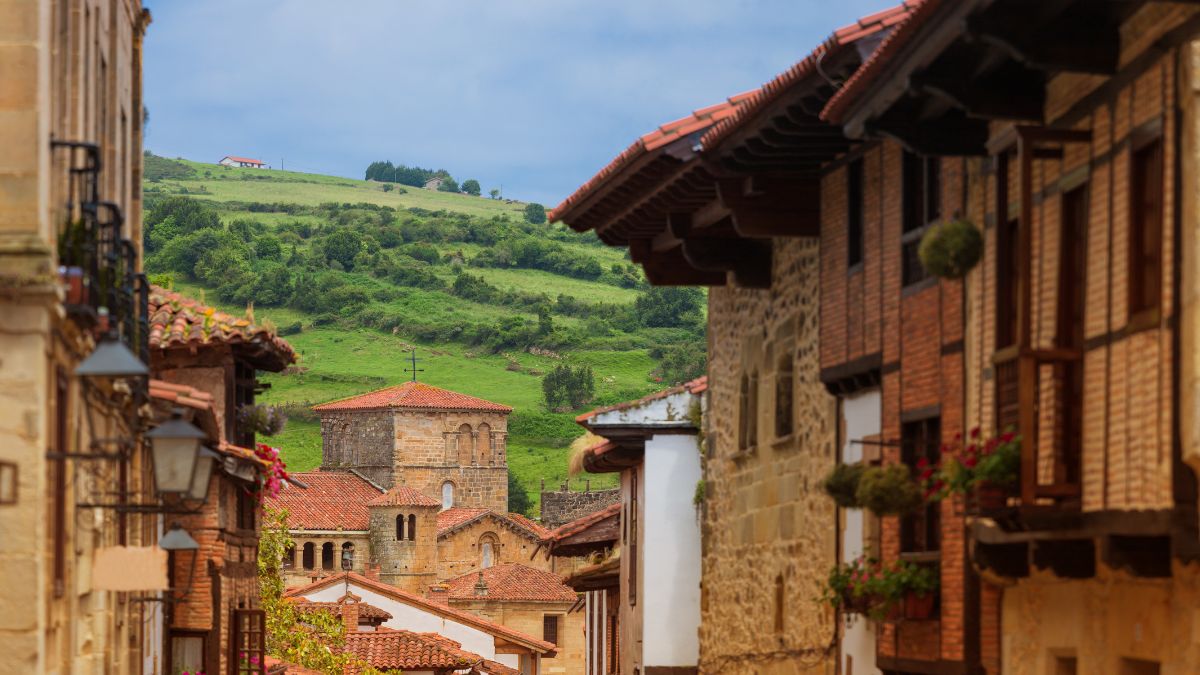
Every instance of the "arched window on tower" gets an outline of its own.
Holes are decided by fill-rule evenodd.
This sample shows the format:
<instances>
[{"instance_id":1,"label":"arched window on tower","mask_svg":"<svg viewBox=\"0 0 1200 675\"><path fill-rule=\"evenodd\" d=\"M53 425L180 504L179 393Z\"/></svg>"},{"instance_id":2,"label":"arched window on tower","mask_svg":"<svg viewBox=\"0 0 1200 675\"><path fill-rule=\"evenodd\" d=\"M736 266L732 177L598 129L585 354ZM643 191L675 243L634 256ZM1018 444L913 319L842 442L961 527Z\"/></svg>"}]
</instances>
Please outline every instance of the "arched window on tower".
<instances>
[{"instance_id":1,"label":"arched window on tower","mask_svg":"<svg viewBox=\"0 0 1200 675\"><path fill-rule=\"evenodd\" d=\"M341 561L342 569L348 571L353 569L354 557L354 548L353 544L349 542L345 542L342 546Z\"/></svg>"},{"instance_id":2,"label":"arched window on tower","mask_svg":"<svg viewBox=\"0 0 1200 675\"><path fill-rule=\"evenodd\" d=\"M330 570L334 569L334 544L331 542L327 542L322 545L321 561L323 570Z\"/></svg>"},{"instance_id":3,"label":"arched window on tower","mask_svg":"<svg viewBox=\"0 0 1200 675\"><path fill-rule=\"evenodd\" d=\"M491 567L499 562L499 547L497 538L494 534L488 533L482 536L479 543L480 555L480 568L486 569Z\"/></svg>"},{"instance_id":4,"label":"arched window on tower","mask_svg":"<svg viewBox=\"0 0 1200 675\"><path fill-rule=\"evenodd\" d=\"M442 510L447 510L453 507L454 503L454 485L449 481L447 481L442 484Z\"/></svg>"},{"instance_id":5,"label":"arched window on tower","mask_svg":"<svg viewBox=\"0 0 1200 675\"><path fill-rule=\"evenodd\" d=\"M410 514L408 517L408 539L411 541L415 541L416 527L416 518L415 514Z\"/></svg>"},{"instance_id":6,"label":"arched window on tower","mask_svg":"<svg viewBox=\"0 0 1200 675\"><path fill-rule=\"evenodd\" d=\"M458 430L458 463L463 466L472 464L474 459L473 454L474 449L473 445L472 430L469 424L462 424Z\"/></svg>"},{"instance_id":7,"label":"arched window on tower","mask_svg":"<svg viewBox=\"0 0 1200 675\"><path fill-rule=\"evenodd\" d=\"M396 541L404 540L404 534L405 516L402 514L396 516Z\"/></svg>"},{"instance_id":8,"label":"arched window on tower","mask_svg":"<svg viewBox=\"0 0 1200 675\"><path fill-rule=\"evenodd\" d=\"M282 569L293 569L295 565L296 552L294 543L288 545L285 549L281 563Z\"/></svg>"},{"instance_id":9,"label":"arched window on tower","mask_svg":"<svg viewBox=\"0 0 1200 675\"><path fill-rule=\"evenodd\" d=\"M309 542L304 544L302 551L302 565L304 570L310 570L314 569L315 563L315 546L313 542Z\"/></svg>"},{"instance_id":10,"label":"arched window on tower","mask_svg":"<svg viewBox=\"0 0 1200 675\"><path fill-rule=\"evenodd\" d=\"M476 445L477 464L484 465L494 464L494 459L491 450L491 435L490 426L484 423L477 426Z\"/></svg>"}]
</instances>

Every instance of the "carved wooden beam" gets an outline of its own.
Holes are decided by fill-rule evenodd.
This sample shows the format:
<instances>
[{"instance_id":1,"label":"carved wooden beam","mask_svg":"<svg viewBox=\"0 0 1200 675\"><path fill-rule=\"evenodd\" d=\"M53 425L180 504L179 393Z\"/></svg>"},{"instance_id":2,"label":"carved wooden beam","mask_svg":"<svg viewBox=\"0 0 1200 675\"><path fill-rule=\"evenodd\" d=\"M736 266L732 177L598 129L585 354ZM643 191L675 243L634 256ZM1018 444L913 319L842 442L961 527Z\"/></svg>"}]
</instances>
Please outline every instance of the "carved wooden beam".
<instances>
[{"instance_id":1,"label":"carved wooden beam","mask_svg":"<svg viewBox=\"0 0 1200 675\"><path fill-rule=\"evenodd\" d=\"M629 248L632 261L642 266L647 278L653 285L668 286L724 286L727 282L727 274L722 270L699 269L685 257L682 249L677 247L668 251L654 251L650 240L642 239L630 240Z\"/></svg>"},{"instance_id":2,"label":"carved wooden beam","mask_svg":"<svg viewBox=\"0 0 1200 675\"><path fill-rule=\"evenodd\" d=\"M1120 40L1116 25L1104 25L1098 21L1088 26L1074 30L1046 30L1047 40L1030 37L1032 32L1044 26L1031 26L1018 16L1008 17L1002 21L990 20L978 15L967 18L966 31L971 38L992 46L1030 68L1054 72L1063 71L1107 75L1113 75L1118 68Z\"/></svg>"},{"instance_id":3,"label":"carved wooden beam","mask_svg":"<svg viewBox=\"0 0 1200 675\"><path fill-rule=\"evenodd\" d=\"M681 249L684 258L696 269L713 272L733 272L735 281L739 287L765 289L771 286L772 253L771 242L745 239L684 239Z\"/></svg>"},{"instance_id":4,"label":"carved wooden beam","mask_svg":"<svg viewBox=\"0 0 1200 675\"><path fill-rule=\"evenodd\" d=\"M1044 76L1039 72L1026 70L1024 77L987 78L981 81L970 81L965 78L942 76L930 73L921 73L910 76L909 88L941 99L970 116L983 119L1000 119L1041 122L1043 118L1045 97Z\"/></svg>"},{"instance_id":5,"label":"carved wooden beam","mask_svg":"<svg viewBox=\"0 0 1200 675\"><path fill-rule=\"evenodd\" d=\"M752 176L747 178L723 178L716 181L719 201L730 213L735 231L743 237L762 238L785 236L798 236L805 237L820 236L820 190L818 181L785 178Z\"/></svg>"}]
</instances>

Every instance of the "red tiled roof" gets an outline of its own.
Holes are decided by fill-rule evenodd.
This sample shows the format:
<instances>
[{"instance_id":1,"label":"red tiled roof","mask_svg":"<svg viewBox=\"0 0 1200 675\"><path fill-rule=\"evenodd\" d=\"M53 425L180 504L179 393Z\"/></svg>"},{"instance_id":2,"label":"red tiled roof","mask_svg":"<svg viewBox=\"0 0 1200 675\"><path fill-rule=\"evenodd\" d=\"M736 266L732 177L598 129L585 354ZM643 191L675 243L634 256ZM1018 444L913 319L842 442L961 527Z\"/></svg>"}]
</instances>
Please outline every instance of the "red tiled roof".
<instances>
[{"instance_id":1,"label":"red tiled roof","mask_svg":"<svg viewBox=\"0 0 1200 675\"><path fill-rule=\"evenodd\" d=\"M576 593L564 585L559 575L516 563L504 563L449 579L445 583L448 587L448 597L452 600L466 600L483 599L509 601L551 602L574 602L577 598ZM486 596L476 596L476 588L481 574L487 587Z\"/></svg>"},{"instance_id":2,"label":"red tiled roof","mask_svg":"<svg viewBox=\"0 0 1200 675\"><path fill-rule=\"evenodd\" d=\"M691 115L663 125L651 132L642 136L556 207L549 212L548 219L553 222L561 219L569 209L581 201L608 179L647 153L685 136L702 131L734 114L737 107L749 99L755 92L747 92L733 96L720 103L694 111Z\"/></svg>"},{"instance_id":3,"label":"red tiled roof","mask_svg":"<svg viewBox=\"0 0 1200 675\"><path fill-rule=\"evenodd\" d=\"M402 630L385 629L376 631L347 633L345 649L376 669L435 670L469 668L482 661L484 657L461 650L461 644L444 638L434 639L429 635Z\"/></svg>"},{"instance_id":4,"label":"red tiled roof","mask_svg":"<svg viewBox=\"0 0 1200 675\"><path fill-rule=\"evenodd\" d=\"M903 19L898 28L890 34L826 104L820 115L822 119L834 123L843 123L845 114L855 98L879 77L883 69L924 23L940 4L942 0L909 0L905 3L912 10Z\"/></svg>"},{"instance_id":5,"label":"red tiled roof","mask_svg":"<svg viewBox=\"0 0 1200 675\"><path fill-rule=\"evenodd\" d=\"M697 395L707 390L707 376L702 376L678 386L656 392L636 400L624 402L609 406L601 407L580 415L576 417L576 422L582 424L602 413L630 409L652 401L661 399L684 392Z\"/></svg>"},{"instance_id":6,"label":"red tiled roof","mask_svg":"<svg viewBox=\"0 0 1200 675\"><path fill-rule=\"evenodd\" d=\"M597 511L586 515L564 524L548 533L542 539L542 543L551 543L556 542L586 530L593 525L620 513L623 505L620 501Z\"/></svg>"},{"instance_id":7,"label":"red tiled roof","mask_svg":"<svg viewBox=\"0 0 1200 675\"><path fill-rule=\"evenodd\" d=\"M441 503L413 488L401 485L396 485L383 494L375 497L367 502L365 506L406 506L439 507Z\"/></svg>"},{"instance_id":8,"label":"red tiled roof","mask_svg":"<svg viewBox=\"0 0 1200 675\"><path fill-rule=\"evenodd\" d=\"M288 510L288 526L292 529L324 529L368 530L370 517L367 503L383 494L377 487L355 474L347 472L320 470L293 474L294 478L307 485L305 490L286 483L274 500L274 505Z\"/></svg>"},{"instance_id":9,"label":"red tiled roof","mask_svg":"<svg viewBox=\"0 0 1200 675\"><path fill-rule=\"evenodd\" d=\"M323 602L310 600L304 597L288 598L298 611L303 612L322 610L328 611L335 616L339 616L341 607L344 603L340 601ZM368 603L356 602L359 618L378 619L385 621L393 618L391 614Z\"/></svg>"},{"instance_id":10,"label":"red tiled roof","mask_svg":"<svg viewBox=\"0 0 1200 675\"><path fill-rule=\"evenodd\" d=\"M468 525L487 517L491 517L518 530L524 531L526 535L533 539L539 539L545 531L541 526L518 514L501 514L485 508L477 508L455 507L438 513L437 522L438 537L442 537Z\"/></svg>"},{"instance_id":11,"label":"red tiled roof","mask_svg":"<svg viewBox=\"0 0 1200 675\"><path fill-rule=\"evenodd\" d=\"M296 361L296 354L292 347L272 330L255 324L248 318L229 315L178 293L151 285L149 297L149 344L152 349L193 348L222 344L255 345L262 348L263 354L259 360L264 369L282 370L286 365Z\"/></svg>"},{"instance_id":12,"label":"red tiled roof","mask_svg":"<svg viewBox=\"0 0 1200 675\"><path fill-rule=\"evenodd\" d=\"M466 611L439 604L421 596L369 578L353 572L340 572L306 586L290 589L285 592L286 597L301 597L330 586L350 582L436 615L471 626L488 633L533 649L542 653L552 653L558 649L555 645Z\"/></svg>"},{"instance_id":13,"label":"red tiled roof","mask_svg":"<svg viewBox=\"0 0 1200 675\"><path fill-rule=\"evenodd\" d=\"M846 46L903 22L922 0L906 0L901 4L862 18L851 24L838 29L824 42L803 59L754 92L753 97L738 109L736 113L715 126L704 135L700 142L706 151L715 148L739 126L774 101L794 84L815 72L818 64L825 55L836 48ZM855 73L862 72L863 65Z\"/></svg>"},{"instance_id":14,"label":"red tiled roof","mask_svg":"<svg viewBox=\"0 0 1200 675\"><path fill-rule=\"evenodd\" d=\"M226 156L225 158L238 162L246 163L259 164L263 164L265 163L259 160L241 157L231 156Z\"/></svg>"},{"instance_id":15,"label":"red tiled roof","mask_svg":"<svg viewBox=\"0 0 1200 675\"><path fill-rule=\"evenodd\" d=\"M520 671L495 661L485 659L482 663L475 668L483 675L520 675Z\"/></svg>"},{"instance_id":16,"label":"red tiled roof","mask_svg":"<svg viewBox=\"0 0 1200 675\"><path fill-rule=\"evenodd\" d=\"M369 410L395 408L411 408L445 410L465 410L509 413L513 408L475 397L451 391L420 382L409 382L314 406L313 411Z\"/></svg>"}]
</instances>

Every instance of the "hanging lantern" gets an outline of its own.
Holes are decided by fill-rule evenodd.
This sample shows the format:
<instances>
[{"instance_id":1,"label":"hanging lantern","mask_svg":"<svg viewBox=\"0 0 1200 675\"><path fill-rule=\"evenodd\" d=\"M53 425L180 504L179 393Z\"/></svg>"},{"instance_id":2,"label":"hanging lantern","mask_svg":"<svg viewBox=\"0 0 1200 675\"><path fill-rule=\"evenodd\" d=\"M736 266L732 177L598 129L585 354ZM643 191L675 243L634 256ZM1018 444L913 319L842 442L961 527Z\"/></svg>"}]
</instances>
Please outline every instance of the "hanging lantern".
<instances>
[{"instance_id":1,"label":"hanging lantern","mask_svg":"<svg viewBox=\"0 0 1200 675\"><path fill-rule=\"evenodd\" d=\"M110 333L98 344L91 354L78 365L75 371L76 377L90 377L125 378L149 375L148 367L132 353L114 334Z\"/></svg>"},{"instance_id":2,"label":"hanging lantern","mask_svg":"<svg viewBox=\"0 0 1200 675\"><path fill-rule=\"evenodd\" d=\"M204 432L182 418L182 411L176 410L171 419L159 425L147 433L146 437L151 441L156 489L159 495L189 493L193 483L193 476L200 453L201 441L207 438Z\"/></svg>"},{"instance_id":3,"label":"hanging lantern","mask_svg":"<svg viewBox=\"0 0 1200 675\"><path fill-rule=\"evenodd\" d=\"M202 447L194 470L192 474L192 481L187 496L189 500L206 501L212 475L216 462L220 458L219 454L206 447Z\"/></svg>"}]
</instances>

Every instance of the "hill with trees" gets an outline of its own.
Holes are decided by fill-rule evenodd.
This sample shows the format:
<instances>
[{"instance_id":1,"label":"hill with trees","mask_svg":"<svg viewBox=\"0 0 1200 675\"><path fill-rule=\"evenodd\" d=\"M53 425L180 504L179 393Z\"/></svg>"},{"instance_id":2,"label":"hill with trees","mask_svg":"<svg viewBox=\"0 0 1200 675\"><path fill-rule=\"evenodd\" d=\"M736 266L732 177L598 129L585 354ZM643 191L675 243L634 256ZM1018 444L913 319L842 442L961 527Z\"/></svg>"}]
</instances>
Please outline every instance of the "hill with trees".
<instances>
[{"instance_id":1,"label":"hill with trees","mask_svg":"<svg viewBox=\"0 0 1200 675\"><path fill-rule=\"evenodd\" d=\"M320 462L320 427L308 408L312 404L405 381L412 350L416 348L423 381L514 406L510 422L509 461L514 484L529 493L535 514L540 478L556 485L565 478L569 443L582 432L572 420L581 409L633 398L701 373L704 365L704 293L695 289L651 288L624 253L544 220L544 209L530 218L526 204L313 174L222 167L147 155L145 188L145 266L153 278L236 314L248 310L275 324L300 353L301 361L284 373L265 377L270 387L260 401L284 408L290 420L277 440L293 470L313 468Z\"/></svg>"}]
</instances>

